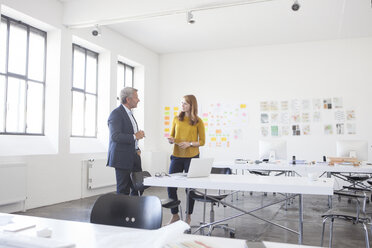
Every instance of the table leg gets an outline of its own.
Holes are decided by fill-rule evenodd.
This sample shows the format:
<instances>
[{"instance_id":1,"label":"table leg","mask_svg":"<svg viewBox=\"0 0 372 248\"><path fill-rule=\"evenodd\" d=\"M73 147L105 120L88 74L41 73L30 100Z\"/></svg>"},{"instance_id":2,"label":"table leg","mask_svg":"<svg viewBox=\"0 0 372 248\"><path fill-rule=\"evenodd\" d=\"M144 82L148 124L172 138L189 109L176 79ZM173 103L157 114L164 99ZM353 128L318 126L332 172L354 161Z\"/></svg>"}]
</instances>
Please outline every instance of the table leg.
<instances>
[{"instance_id":1,"label":"table leg","mask_svg":"<svg viewBox=\"0 0 372 248\"><path fill-rule=\"evenodd\" d=\"M189 213L189 203L190 189L188 188L186 188L187 195L186 196L186 212L185 219L184 221L186 222L187 217Z\"/></svg>"},{"instance_id":2,"label":"table leg","mask_svg":"<svg viewBox=\"0 0 372 248\"><path fill-rule=\"evenodd\" d=\"M299 245L302 245L303 241L303 196L301 193L299 196L299 239L298 241Z\"/></svg>"},{"instance_id":3,"label":"table leg","mask_svg":"<svg viewBox=\"0 0 372 248\"><path fill-rule=\"evenodd\" d=\"M328 207L331 208L332 208L332 197L330 194L328 197ZM327 178L331 178L331 172L327 172Z\"/></svg>"}]
</instances>

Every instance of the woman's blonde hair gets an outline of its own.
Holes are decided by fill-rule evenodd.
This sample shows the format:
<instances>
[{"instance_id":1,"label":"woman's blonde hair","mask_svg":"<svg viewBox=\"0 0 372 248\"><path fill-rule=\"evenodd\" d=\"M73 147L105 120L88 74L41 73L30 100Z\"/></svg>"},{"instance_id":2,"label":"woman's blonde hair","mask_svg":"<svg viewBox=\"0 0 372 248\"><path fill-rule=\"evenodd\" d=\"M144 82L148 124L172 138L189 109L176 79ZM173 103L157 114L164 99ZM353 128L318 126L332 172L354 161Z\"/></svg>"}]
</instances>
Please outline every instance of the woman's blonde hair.
<instances>
[{"instance_id":1,"label":"woman's blonde hair","mask_svg":"<svg viewBox=\"0 0 372 248\"><path fill-rule=\"evenodd\" d=\"M186 95L182 98L189 104L190 104L190 122L189 120L190 125L196 125L198 122L198 107L196 97L193 95ZM185 112L181 112L178 116L179 121L183 121L185 116Z\"/></svg>"}]
</instances>

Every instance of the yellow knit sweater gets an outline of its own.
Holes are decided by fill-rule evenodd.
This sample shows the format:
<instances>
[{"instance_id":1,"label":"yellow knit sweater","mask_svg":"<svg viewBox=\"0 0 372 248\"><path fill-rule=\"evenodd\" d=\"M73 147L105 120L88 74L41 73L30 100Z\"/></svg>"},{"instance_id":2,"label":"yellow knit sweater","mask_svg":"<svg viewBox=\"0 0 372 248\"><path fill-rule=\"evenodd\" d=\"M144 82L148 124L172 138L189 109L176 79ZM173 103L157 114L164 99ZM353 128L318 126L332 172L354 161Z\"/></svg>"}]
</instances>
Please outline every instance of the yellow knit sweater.
<instances>
[{"instance_id":1,"label":"yellow knit sweater","mask_svg":"<svg viewBox=\"0 0 372 248\"><path fill-rule=\"evenodd\" d=\"M190 158L195 156L199 154L199 147L189 147L185 149L182 149L176 144L182 142L199 142L200 146L203 146L205 143L205 129L203 121L198 117L198 123L195 125L190 125L189 121L189 117L185 116L183 121L180 121L177 116L173 119L171 132L170 136L174 138L175 142L173 152L173 156L186 158Z\"/></svg>"}]
</instances>

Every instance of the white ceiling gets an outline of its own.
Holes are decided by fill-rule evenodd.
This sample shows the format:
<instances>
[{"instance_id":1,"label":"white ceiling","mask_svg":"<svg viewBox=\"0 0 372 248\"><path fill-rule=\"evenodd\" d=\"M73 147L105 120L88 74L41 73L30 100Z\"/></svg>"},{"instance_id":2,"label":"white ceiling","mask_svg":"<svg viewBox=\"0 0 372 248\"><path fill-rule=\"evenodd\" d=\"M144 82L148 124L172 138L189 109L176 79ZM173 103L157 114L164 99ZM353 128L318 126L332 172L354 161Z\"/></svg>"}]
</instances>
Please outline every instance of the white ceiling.
<instances>
[{"instance_id":1,"label":"white ceiling","mask_svg":"<svg viewBox=\"0 0 372 248\"><path fill-rule=\"evenodd\" d=\"M67 26L76 27L80 25L92 26L96 23L102 24L111 29L159 54L216 49L289 43L372 36L372 5L371 0L299 0L301 7L299 11L295 12L291 10L292 0L274 0L254 1L249 4L230 7L194 11L195 24L188 24L186 20L186 11L190 9L197 9L203 6L210 7L217 4L236 3L236 1L222 0L155 0L139 0L135 1L125 0L62 0L65 10L64 22ZM137 20L133 21L134 17L144 17L144 20Z\"/></svg>"}]
</instances>

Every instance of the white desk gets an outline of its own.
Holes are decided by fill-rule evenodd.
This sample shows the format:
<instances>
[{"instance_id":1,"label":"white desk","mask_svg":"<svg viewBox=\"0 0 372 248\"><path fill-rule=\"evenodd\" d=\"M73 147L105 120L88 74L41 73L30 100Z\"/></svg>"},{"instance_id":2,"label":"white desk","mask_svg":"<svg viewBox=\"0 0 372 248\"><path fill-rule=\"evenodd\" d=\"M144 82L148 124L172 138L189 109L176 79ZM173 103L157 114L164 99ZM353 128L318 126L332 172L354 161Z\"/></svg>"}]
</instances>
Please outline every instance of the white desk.
<instances>
[{"instance_id":1,"label":"white desk","mask_svg":"<svg viewBox=\"0 0 372 248\"><path fill-rule=\"evenodd\" d=\"M220 201L225 205L241 211L244 214L236 215L235 217L245 214L248 214L252 216L268 222L282 228L295 233L299 235L299 244L302 244L303 236L303 194L324 195L333 195L333 191L334 179L330 178L322 178L315 181L311 181L307 178L303 177L277 177L271 176L263 177L259 177L252 175L221 175L213 174L206 178L192 178L162 177L149 177L144 179L144 185L150 186L171 187L191 188L200 189L212 189L231 190L265 192L275 192L295 194L299 194L299 231L297 232L293 230L276 224L252 214L253 212L263 207L249 211L247 211L236 207L226 202ZM273 205L271 203L265 206Z\"/></svg>"},{"instance_id":2,"label":"white desk","mask_svg":"<svg viewBox=\"0 0 372 248\"><path fill-rule=\"evenodd\" d=\"M71 221L59 220L44 218L27 216L4 214L0 213L0 215L13 216L13 223L29 223L36 224L36 228L33 228L18 232L17 233L30 236L35 236L35 232L37 228L46 227L51 228L53 232L52 238L74 243L75 243L76 248L101 248L99 241L104 238L106 238L110 235L113 235L113 239L111 245L105 246L105 248L134 247L139 248L144 247L137 244L131 247L127 240L123 240L121 234L124 234L128 232L135 234L137 239L146 239L146 233L154 231L136 229L103 225ZM245 248L245 240L193 235L181 234L176 240L172 240L172 242L178 242L190 240L198 240L203 242L213 248L224 248L228 247L241 248ZM298 245L277 243L275 242L263 242L269 248L292 248L299 247ZM151 247L152 248L155 246L150 245L145 248ZM309 246L300 246L303 247L311 247Z\"/></svg>"}]
</instances>

